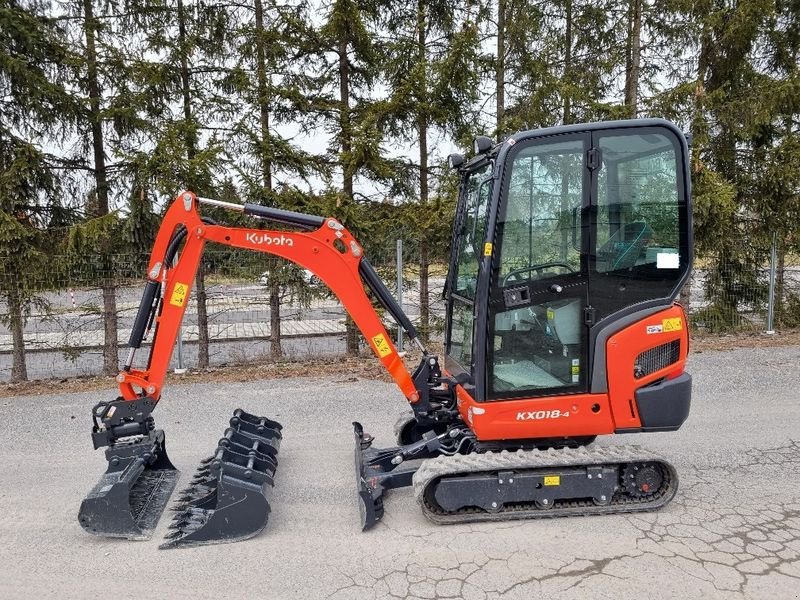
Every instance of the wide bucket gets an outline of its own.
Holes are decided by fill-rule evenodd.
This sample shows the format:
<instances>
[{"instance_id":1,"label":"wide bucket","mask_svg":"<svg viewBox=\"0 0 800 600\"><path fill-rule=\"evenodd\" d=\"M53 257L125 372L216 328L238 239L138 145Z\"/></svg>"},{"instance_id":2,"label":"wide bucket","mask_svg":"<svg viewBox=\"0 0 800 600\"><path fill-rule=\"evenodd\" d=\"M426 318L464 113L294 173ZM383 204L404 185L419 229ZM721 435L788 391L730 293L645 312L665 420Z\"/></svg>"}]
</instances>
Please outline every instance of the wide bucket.
<instances>
[{"instance_id":1,"label":"wide bucket","mask_svg":"<svg viewBox=\"0 0 800 600\"><path fill-rule=\"evenodd\" d=\"M274 477L277 466L277 455L282 437L280 424L265 417L258 417L237 408L214 454L203 461L189 485L178 498L173 522L161 548L173 548L241 541L257 535L266 526L271 508L269 501L274 484Z\"/></svg>"},{"instance_id":2,"label":"wide bucket","mask_svg":"<svg viewBox=\"0 0 800 600\"><path fill-rule=\"evenodd\" d=\"M94 535L135 540L145 540L150 539L176 485L179 473L169 460L165 448L163 431L155 430L144 436L136 436L126 441L122 440L106 450L108 469L81 504L78 519L83 529Z\"/></svg>"}]
</instances>

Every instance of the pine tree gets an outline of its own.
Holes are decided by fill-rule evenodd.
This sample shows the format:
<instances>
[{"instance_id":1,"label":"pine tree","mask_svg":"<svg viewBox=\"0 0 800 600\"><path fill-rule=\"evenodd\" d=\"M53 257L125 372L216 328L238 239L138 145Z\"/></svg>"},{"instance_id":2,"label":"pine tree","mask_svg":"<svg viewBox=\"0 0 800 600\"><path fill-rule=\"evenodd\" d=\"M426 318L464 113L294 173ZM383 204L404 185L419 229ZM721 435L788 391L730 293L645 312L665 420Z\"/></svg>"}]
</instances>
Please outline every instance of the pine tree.
<instances>
[{"instance_id":1,"label":"pine tree","mask_svg":"<svg viewBox=\"0 0 800 600\"><path fill-rule=\"evenodd\" d=\"M303 118L309 107L305 94L308 79L304 69L305 53L301 50L310 35L308 9L305 0L282 2L271 0L252 0L236 29L236 36L231 42L231 51L238 61L225 82L234 96L232 134L229 140L229 156L243 183L243 192L248 201L274 206L280 205L285 191L297 187L297 181L307 181L324 167L322 161L299 147L281 131L280 126L304 127ZM286 284L290 271L279 261L271 260L269 283L271 356L276 359L282 357L280 310L281 290Z\"/></svg>"},{"instance_id":2,"label":"pine tree","mask_svg":"<svg viewBox=\"0 0 800 600\"><path fill-rule=\"evenodd\" d=\"M414 4L387 2L381 26L388 34L381 44L384 55L382 75L389 89L386 117L390 134L414 144L418 150L417 176L419 209L416 214L419 250L420 332L427 339L430 327L429 290L428 286L430 259L429 232L435 224L429 205L432 154L428 146L430 134L438 129L448 131L458 138L466 136L471 129L471 113L478 91L479 38L475 15L455 3L419 0Z\"/></svg>"},{"instance_id":3,"label":"pine tree","mask_svg":"<svg viewBox=\"0 0 800 600\"><path fill-rule=\"evenodd\" d=\"M147 142L142 151L140 143L132 149L136 177L148 188L152 185L168 199L182 189L189 189L200 195L213 196L215 189L215 174L221 167L221 146L214 119L223 115L228 103L219 92L229 67L224 52L229 37L230 8L220 4L187 3L183 0L165 5L144 0L141 4L133 3L129 25L142 32L143 43L138 46L133 73L141 98L141 108L147 116L140 135ZM209 365L209 334L205 277L205 262L201 260L195 282L198 335L198 369L206 369Z\"/></svg>"},{"instance_id":4,"label":"pine tree","mask_svg":"<svg viewBox=\"0 0 800 600\"><path fill-rule=\"evenodd\" d=\"M11 382L27 380L23 330L26 312L37 300L35 278L48 270L45 255L47 244L42 230L59 206L59 177L54 167L55 159L42 151L42 135L62 133L74 118L76 108L63 88L63 70L66 54L61 41L61 32L54 21L46 17L47 5L15 0L0 0L0 86L4 91L0 100L0 254L2 258L0 269L0 291L5 297L8 307L7 324L12 332L13 346Z\"/></svg>"}]
</instances>

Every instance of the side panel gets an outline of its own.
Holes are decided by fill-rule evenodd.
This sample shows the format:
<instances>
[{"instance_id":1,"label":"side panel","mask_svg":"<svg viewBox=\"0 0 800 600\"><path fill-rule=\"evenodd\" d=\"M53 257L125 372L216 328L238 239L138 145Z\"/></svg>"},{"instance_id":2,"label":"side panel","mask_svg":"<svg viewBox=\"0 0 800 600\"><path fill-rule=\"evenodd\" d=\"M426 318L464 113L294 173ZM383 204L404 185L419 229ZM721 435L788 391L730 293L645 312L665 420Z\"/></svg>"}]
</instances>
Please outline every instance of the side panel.
<instances>
[{"instance_id":1,"label":"side panel","mask_svg":"<svg viewBox=\"0 0 800 600\"><path fill-rule=\"evenodd\" d=\"M684 372L688 350L688 340L687 320L683 309L676 304L625 328L609 338L606 348L608 387L616 429L639 429L642 425L636 401L636 390L645 387L665 378L670 379L678 377Z\"/></svg>"},{"instance_id":2,"label":"side panel","mask_svg":"<svg viewBox=\"0 0 800 600\"><path fill-rule=\"evenodd\" d=\"M460 385L457 390L459 412L481 441L589 436L609 434L622 430L639 430L642 426L637 404L637 391L662 381L675 379L683 375L688 351L687 321L683 309L676 304L626 327L609 338L606 345L608 384L609 393L565 395L489 402L478 402ZM674 405L676 422L685 418L685 406L678 403Z\"/></svg>"},{"instance_id":3,"label":"side panel","mask_svg":"<svg viewBox=\"0 0 800 600\"><path fill-rule=\"evenodd\" d=\"M615 429L607 394L578 394L529 399L507 400L500 402L476 402L461 386L457 389L459 411L462 417L472 428L478 439L483 441L588 436L614 433Z\"/></svg>"}]
</instances>

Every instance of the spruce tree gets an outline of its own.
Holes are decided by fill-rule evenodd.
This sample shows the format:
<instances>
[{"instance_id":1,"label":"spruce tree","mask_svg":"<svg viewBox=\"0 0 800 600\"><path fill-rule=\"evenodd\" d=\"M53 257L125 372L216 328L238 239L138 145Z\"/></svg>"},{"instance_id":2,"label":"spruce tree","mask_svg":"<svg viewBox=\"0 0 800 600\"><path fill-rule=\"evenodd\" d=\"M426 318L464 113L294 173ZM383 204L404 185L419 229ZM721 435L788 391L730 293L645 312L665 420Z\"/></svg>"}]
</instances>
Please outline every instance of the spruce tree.
<instances>
[{"instance_id":1,"label":"spruce tree","mask_svg":"<svg viewBox=\"0 0 800 600\"><path fill-rule=\"evenodd\" d=\"M409 4L388 0L384 6L381 28L386 34L380 45L383 53L382 76L389 91L385 119L390 134L415 145L418 152L417 175L419 211L415 214L418 233L419 256L420 332L427 339L430 327L429 281L430 251L430 229L436 225L429 206L430 193L432 153L429 148L429 137L436 131L446 131L458 138L467 136L471 129L471 114L479 90L478 65L480 60L478 28L472 13L463 6L449 2L422 0Z\"/></svg>"},{"instance_id":2,"label":"spruce tree","mask_svg":"<svg viewBox=\"0 0 800 600\"><path fill-rule=\"evenodd\" d=\"M506 131L510 131L596 120L616 115L610 100L614 70L618 61L616 49L621 39L620 28L624 21L617 18L614 0L556 0L545 2L541 0L506 0L504 47L506 51L504 66L507 81L503 111Z\"/></svg>"},{"instance_id":3,"label":"spruce tree","mask_svg":"<svg viewBox=\"0 0 800 600\"><path fill-rule=\"evenodd\" d=\"M67 55L64 49L58 24L47 16L48 4L15 0L0 0L0 88L4 89L0 102L0 254L2 261L0 268L0 291L5 297L8 308L6 323L11 329L13 344L11 382L27 380L23 329L27 312L36 299L37 280L48 270L46 255L48 245L42 230L60 210L61 201L58 197L60 172L56 167L57 159L41 149L50 135L61 136L73 121L77 109L63 87L65 73L63 67Z\"/></svg>"},{"instance_id":4,"label":"spruce tree","mask_svg":"<svg viewBox=\"0 0 800 600\"><path fill-rule=\"evenodd\" d=\"M189 189L200 195L212 196L215 191L215 175L221 168L221 145L217 130L224 117L228 104L220 92L229 65L224 52L229 35L230 7L220 4L187 3L183 0L167 4L141 0L132 4L130 26L140 31L144 43L139 45L132 71L140 96L139 107L146 119L139 134L139 144L131 148L131 164L135 166L135 176L146 189L154 188L170 199L181 189ZM205 276L205 261L200 262L195 283L198 336L198 369L206 369L209 365L209 333Z\"/></svg>"},{"instance_id":5,"label":"spruce tree","mask_svg":"<svg viewBox=\"0 0 800 600\"><path fill-rule=\"evenodd\" d=\"M296 202L298 195L284 193L298 186L298 182L307 182L324 167L323 161L298 146L287 132L287 128L304 129L308 103L305 94L308 79L305 68L305 53L302 49L310 35L308 6L304 0L281 2L273 0L253 0L251 5L241 6L240 19L230 42L231 54L236 61L225 83L232 94L231 135L228 139L228 155L243 184L243 193L247 201L279 207L283 198L292 197ZM290 273L282 261L272 259L270 265L269 287L271 356L276 359L283 355L281 340L281 290L287 283Z\"/></svg>"},{"instance_id":6,"label":"spruce tree","mask_svg":"<svg viewBox=\"0 0 800 600\"><path fill-rule=\"evenodd\" d=\"M380 114L380 99L375 96L374 88L378 75L378 56L376 50L375 28L378 16L375 3L358 0L334 0L326 8L325 20L311 40L310 50L315 58L314 87L319 91L311 96L312 109L317 118L317 123L330 138L327 158L341 179L341 188L335 195L336 200L333 213L360 239L368 235L360 215L364 214L359 205L376 201L375 195L392 196L404 187L404 164L388 158L379 124ZM346 350L349 355L357 355L359 350L359 332L349 315L346 320Z\"/></svg>"},{"instance_id":7,"label":"spruce tree","mask_svg":"<svg viewBox=\"0 0 800 600\"><path fill-rule=\"evenodd\" d=\"M104 333L103 372L111 375L118 371L118 324L116 297L117 268L112 258L121 250L120 239L115 236L116 228L110 224L118 219L112 212L124 204L114 197L128 198L128 192L118 179L124 169L116 161L123 140L135 130L137 125L131 106L134 96L131 84L129 64L125 56L121 23L122 7L116 2L96 4L94 0L72 0L61 6L67 12L61 19L68 31L70 65L74 72L71 89L75 102L82 106L75 125L82 147L89 150L90 160L80 148L68 159L75 172L88 173L90 190L85 196L85 214L88 220L79 226L80 230L72 239L82 239L83 243L71 246L88 254L77 258L92 266L102 291L103 305L101 310ZM92 255L100 258L96 262Z\"/></svg>"}]
</instances>

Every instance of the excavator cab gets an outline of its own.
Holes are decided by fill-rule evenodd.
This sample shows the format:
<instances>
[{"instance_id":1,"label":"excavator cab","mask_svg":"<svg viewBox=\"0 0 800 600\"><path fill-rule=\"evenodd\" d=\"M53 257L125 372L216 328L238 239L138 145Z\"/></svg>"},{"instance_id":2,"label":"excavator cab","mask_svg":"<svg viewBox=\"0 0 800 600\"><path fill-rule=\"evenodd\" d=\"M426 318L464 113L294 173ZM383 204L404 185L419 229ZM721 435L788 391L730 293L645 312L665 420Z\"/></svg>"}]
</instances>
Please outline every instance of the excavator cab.
<instances>
[{"instance_id":1,"label":"excavator cab","mask_svg":"<svg viewBox=\"0 0 800 600\"><path fill-rule=\"evenodd\" d=\"M446 293L446 370L468 379L465 389L477 403L607 391L606 343L610 334L656 310L671 307L691 268L691 247L687 145L684 135L671 124L657 119L565 127L517 134L479 153L459 168L461 183ZM643 328L641 338L646 342L657 336Z\"/></svg>"}]
</instances>

